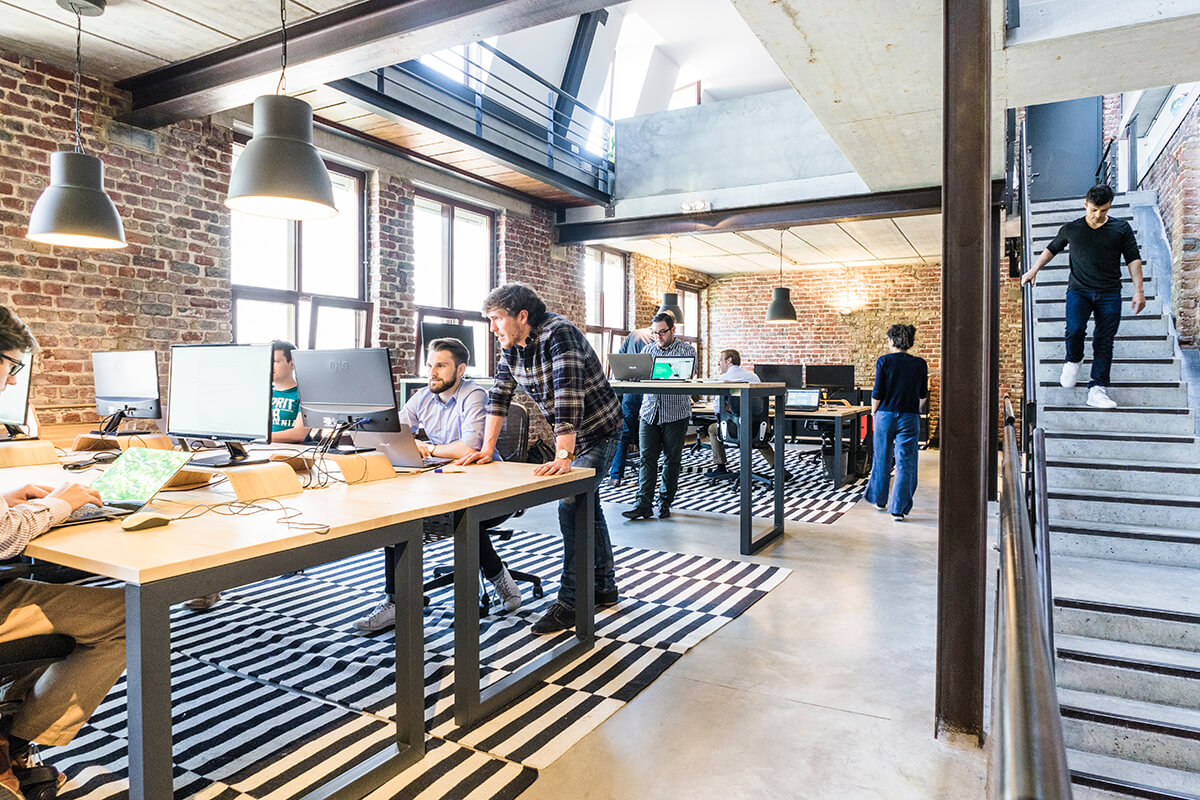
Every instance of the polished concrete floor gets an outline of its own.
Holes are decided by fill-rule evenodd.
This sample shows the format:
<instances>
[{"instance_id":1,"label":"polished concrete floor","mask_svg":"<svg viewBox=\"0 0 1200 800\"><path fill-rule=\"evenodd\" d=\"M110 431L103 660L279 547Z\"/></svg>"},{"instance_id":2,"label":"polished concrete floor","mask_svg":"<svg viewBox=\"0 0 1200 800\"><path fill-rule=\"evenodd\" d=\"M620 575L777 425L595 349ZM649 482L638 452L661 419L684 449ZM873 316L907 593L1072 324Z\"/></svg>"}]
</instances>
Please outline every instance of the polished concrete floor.
<instances>
[{"instance_id":1,"label":"polished concrete floor","mask_svg":"<svg viewBox=\"0 0 1200 800\"><path fill-rule=\"evenodd\" d=\"M788 567L793 574L754 607L698 645L641 694L541 773L521 800L602 800L812 798L983 799L987 756L979 748L954 746L933 738L938 454L929 450L920 456L920 481L912 516L898 523L863 500L833 525L788 523L786 537L750 560ZM614 543L738 558L736 518L677 510L670 520L629 522L619 516L620 506L605 507ZM538 529L556 524L549 508L531 510L523 525Z\"/></svg>"}]
</instances>

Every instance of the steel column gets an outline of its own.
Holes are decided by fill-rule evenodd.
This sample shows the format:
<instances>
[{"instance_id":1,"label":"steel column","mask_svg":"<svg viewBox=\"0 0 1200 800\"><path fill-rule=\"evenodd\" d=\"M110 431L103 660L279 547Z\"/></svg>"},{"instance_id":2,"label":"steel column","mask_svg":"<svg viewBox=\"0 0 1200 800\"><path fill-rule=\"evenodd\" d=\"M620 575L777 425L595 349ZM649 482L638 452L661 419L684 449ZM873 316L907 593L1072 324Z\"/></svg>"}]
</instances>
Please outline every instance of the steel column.
<instances>
[{"instance_id":1,"label":"steel column","mask_svg":"<svg viewBox=\"0 0 1200 800\"><path fill-rule=\"evenodd\" d=\"M990 54L989 3L985 0L946 0L944 5L943 58L943 280L941 474L939 513L938 609L935 735L962 734L983 741L986 527L986 483L988 428L988 328L989 264L991 260L990 167Z\"/></svg>"},{"instance_id":2,"label":"steel column","mask_svg":"<svg viewBox=\"0 0 1200 800\"><path fill-rule=\"evenodd\" d=\"M998 498L1000 440L1000 342L1001 264L1003 251L1000 206L993 204L991 211L992 254L989 273L990 299L987 306L988 310L989 359L988 404L989 423L988 432L987 500L995 502Z\"/></svg>"}]
</instances>

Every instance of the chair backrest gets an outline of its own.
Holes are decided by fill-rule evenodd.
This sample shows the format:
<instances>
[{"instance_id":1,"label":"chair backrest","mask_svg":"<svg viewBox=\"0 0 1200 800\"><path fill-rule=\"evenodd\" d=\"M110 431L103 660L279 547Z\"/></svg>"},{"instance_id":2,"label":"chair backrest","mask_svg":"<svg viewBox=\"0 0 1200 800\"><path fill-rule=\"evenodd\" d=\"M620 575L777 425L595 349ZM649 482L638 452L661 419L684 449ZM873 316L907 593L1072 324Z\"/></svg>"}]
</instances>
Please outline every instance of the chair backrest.
<instances>
[{"instance_id":1,"label":"chair backrest","mask_svg":"<svg viewBox=\"0 0 1200 800\"><path fill-rule=\"evenodd\" d=\"M529 419L527 410L517 402L512 402L509 407L508 412L497 442L496 451L504 461L513 462L524 462L528 459L529 437Z\"/></svg>"},{"instance_id":2,"label":"chair backrest","mask_svg":"<svg viewBox=\"0 0 1200 800\"><path fill-rule=\"evenodd\" d=\"M751 415L752 425L751 438L753 444L764 443L771 439L772 427L768 410L768 401L766 396L751 397ZM731 395L726 398L728 402L728 413L719 414L722 434L725 440L733 442L738 440L740 416L740 395Z\"/></svg>"}]
</instances>

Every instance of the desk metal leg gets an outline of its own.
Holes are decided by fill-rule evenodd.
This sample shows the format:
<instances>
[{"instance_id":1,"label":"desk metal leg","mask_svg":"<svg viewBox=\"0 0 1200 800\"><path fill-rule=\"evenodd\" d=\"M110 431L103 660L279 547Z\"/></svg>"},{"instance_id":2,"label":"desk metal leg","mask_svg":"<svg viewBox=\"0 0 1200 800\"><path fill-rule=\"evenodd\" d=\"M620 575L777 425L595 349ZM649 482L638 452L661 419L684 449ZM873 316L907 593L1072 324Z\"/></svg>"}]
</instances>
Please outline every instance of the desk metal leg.
<instances>
[{"instance_id":1,"label":"desk metal leg","mask_svg":"<svg viewBox=\"0 0 1200 800\"><path fill-rule=\"evenodd\" d=\"M741 389L740 394L740 414L738 435L741 464L739 479L740 505L740 552L747 555L753 551L752 516L753 512L751 487L752 457L750 444L753 424L752 411L752 400L748 389Z\"/></svg>"},{"instance_id":2,"label":"desk metal leg","mask_svg":"<svg viewBox=\"0 0 1200 800\"><path fill-rule=\"evenodd\" d=\"M843 440L843 418L839 415L835 417L833 465L834 485L835 490L841 488L843 476L842 462Z\"/></svg>"},{"instance_id":3,"label":"desk metal leg","mask_svg":"<svg viewBox=\"0 0 1200 800\"><path fill-rule=\"evenodd\" d=\"M786 474L787 474L785 458L786 436L777 433L775 437L774 525L778 535L782 535L784 524L784 503ZM785 430L786 421L783 397L776 397L774 405L774 430L781 433Z\"/></svg>"},{"instance_id":4,"label":"desk metal leg","mask_svg":"<svg viewBox=\"0 0 1200 800\"><path fill-rule=\"evenodd\" d=\"M126 615L126 646L128 701L128 747L130 800L160 800L173 796L170 665L170 636L169 603L150 589L134 584L125 584Z\"/></svg>"}]
</instances>

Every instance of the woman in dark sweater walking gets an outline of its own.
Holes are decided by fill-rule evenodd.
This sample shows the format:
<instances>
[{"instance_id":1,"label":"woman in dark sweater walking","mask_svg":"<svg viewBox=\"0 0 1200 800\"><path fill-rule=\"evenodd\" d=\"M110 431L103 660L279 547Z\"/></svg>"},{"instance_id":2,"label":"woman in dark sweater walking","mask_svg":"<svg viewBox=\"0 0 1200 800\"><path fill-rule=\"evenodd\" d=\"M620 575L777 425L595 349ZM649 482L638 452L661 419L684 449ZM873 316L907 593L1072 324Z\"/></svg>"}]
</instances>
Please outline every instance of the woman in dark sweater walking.
<instances>
[{"instance_id":1,"label":"woman in dark sweater walking","mask_svg":"<svg viewBox=\"0 0 1200 800\"><path fill-rule=\"evenodd\" d=\"M911 511L917 480L917 448L920 426L920 400L928 396L928 368L925 359L907 354L914 341L916 330L915 326L898 324L890 327L887 333L890 352L877 359L875 380L872 395L873 426L874 430L872 470L865 497L880 510L889 510L895 520L900 521ZM889 495L893 461L895 465L896 486Z\"/></svg>"}]
</instances>

